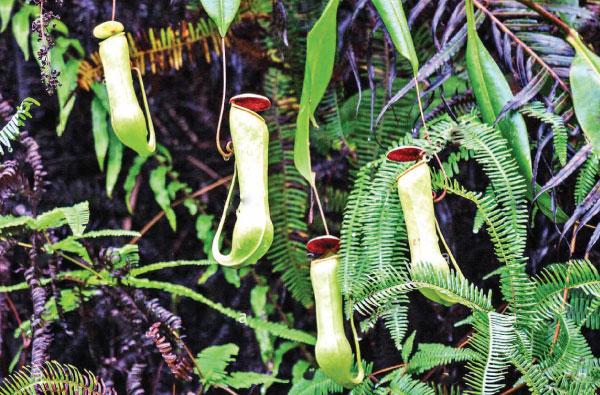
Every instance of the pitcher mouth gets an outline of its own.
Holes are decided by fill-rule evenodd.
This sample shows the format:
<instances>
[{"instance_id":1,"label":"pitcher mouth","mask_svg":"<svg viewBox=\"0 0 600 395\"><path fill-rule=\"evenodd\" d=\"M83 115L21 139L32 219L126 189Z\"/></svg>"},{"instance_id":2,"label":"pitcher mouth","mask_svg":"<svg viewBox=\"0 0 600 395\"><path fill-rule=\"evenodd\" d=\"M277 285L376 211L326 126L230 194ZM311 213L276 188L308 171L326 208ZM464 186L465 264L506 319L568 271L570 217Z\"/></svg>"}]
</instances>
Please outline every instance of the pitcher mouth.
<instances>
[{"instance_id":1,"label":"pitcher mouth","mask_svg":"<svg viewBox=\"0 0 600 395\"><path fill-rule=\"evenodd\" d=\"M310 239L306 245L307 250L311 253L319 256L324 255L328 253L335 253L339 250L340 246L340 239L334 236L329 235L325 235Z\"/></svg>"},{"instance_id":2,"label":"pitcher mouth","mask_svg":"<svg viewBox=\"0 0 600 395\"><path fill-rule=\"evenodd\" d=\"M267 97L260 95L248 93L240 94L235 96L230 99L230 103L238 106L255 112L259 112L267 110L271 107L271 101Z\"/></svg>"},{"instance_id":3,"label":"pitcher mouth","mask_svg":"<svg viewBox=\"0 0 600 395\"><path fill-rule=\"evenodd\" d=\"M420 147L414 146L402 146L389 151L386 156L388 160L396 162L415 162L421 160L425 155L426 151Z\"/></svg>"}]
</instances>

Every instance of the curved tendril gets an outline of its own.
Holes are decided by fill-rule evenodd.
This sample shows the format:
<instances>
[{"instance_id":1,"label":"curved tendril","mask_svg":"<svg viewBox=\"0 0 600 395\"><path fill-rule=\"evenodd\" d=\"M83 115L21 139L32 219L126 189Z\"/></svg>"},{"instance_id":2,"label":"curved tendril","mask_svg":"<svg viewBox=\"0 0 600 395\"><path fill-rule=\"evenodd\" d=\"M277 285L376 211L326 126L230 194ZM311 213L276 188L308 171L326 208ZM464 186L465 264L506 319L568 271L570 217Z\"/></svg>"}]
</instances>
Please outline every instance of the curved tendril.
<instances>
[{"instance_id":1,"label":"curved tendril","mask_svg":"<svg viewBox=\"0 0 600 395\"><path fill-rule=\"evenodd\" d=\"M229 160L233 154L233 151L231 141L226 144L225 150L221 147L220 136L222 125L225 107L226 95L227 77L226 66L226 54L225 41L224 37L221 37L222 66L223 74L223 81L222 98L220 111L218 123L216 133L216 146L218 151L221 155L225 161Z\"/></svg>"},{"instance_id":2,"label":"curved tendril","mask_svg":"<svg viewBox=\"0 0 600 395\"><path fill-rule=\"evenodd\" d=\"M149 134L148 147L149 152L153 152L156 147L156 140L155 131L149 108L148 102L143 81L142 75L140 69L137 67L131 67L136 72L140 86L140 89L147 121Z\"/></svg>"},{"instance_id":3,"label":"curved tendril","mask_svg":"<svg viewBox=\"0 0 600 395\"><path fill-rule=\"evenodd\" d=\"M356 329L354 321L354 317L352 304L352 300L349 300L351 307L350 323L355 347L357 367L358 371L356 376L350 380L354 384L359 384L363 381L364 377L364 369L362 363L361 353L360 346Z\"/></svg>"}]
</instances>

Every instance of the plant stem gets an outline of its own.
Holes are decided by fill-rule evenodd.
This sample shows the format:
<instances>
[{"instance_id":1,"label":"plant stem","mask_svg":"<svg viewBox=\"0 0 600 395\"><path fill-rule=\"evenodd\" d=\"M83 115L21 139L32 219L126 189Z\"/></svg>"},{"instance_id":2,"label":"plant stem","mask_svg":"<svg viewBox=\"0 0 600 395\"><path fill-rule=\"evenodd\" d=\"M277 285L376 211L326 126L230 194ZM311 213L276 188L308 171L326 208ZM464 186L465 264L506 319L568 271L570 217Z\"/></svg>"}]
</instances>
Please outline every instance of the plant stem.
<instances>
[{"instance_id":1,"label":"plant stem","mask_svg":"<svg viewBox=\"0 0 600 395\"><path fill-rule=\"evenodd\" d=\"M567 36L571 36L572 32L571 28L563 21L559 17L554 14L550 12L540 5L532 0L516 0L520 3L530 8L536 12L554 25L561 29Z\"/></svg>"},{"instance_id":2,"label":"plant stem","mask_svg":"<svg viewBox=\"0 0 600 395\"><path fill-rule=\"evenodd\" d=\"M518 391L523 388L526 384L524 383L522 383L507 390L501 393L500 395L507 395L512 394Z\"/></svg>"},{"instance_id":3,"label":"plant stem","mask_svg":"<svg viewBox=\"0 0 600 395\"><path fill-rule=\"evenodd\" d=\"M184 197L178 200L171 204L172 208L176 207L181 204L188 199L193 199L205 194L221 185L229 182L232 178L232 176L228 176L222 178L211 184L198 190L190 195ZM161 210L159 213L154 216L151 220L147 222L141 230L140 235L135 237L130 240L129 244L135 244L165 215L165 211Z\"/></svg>"},{"instance_id":4,"label":"plant stem","mask_svg":"<svg viewBox=\"0 0 600 395\"><path fill-rule=\"evenodd\" d=\"M316 186L313 181L311 185L319 211L323 224L326 234L329 235L329 231L326 219L324 212Z\"/></svg>"},{"instance_id":5,"label":"plant stem","mask_svg":"<svg viewBox=\"0 0 600 395\"><path fill-rule=\"evenodd\" d=\"M503 23L491 12L482 4L477 0L473 0L474 5L477 7L489 17L498 27L501 30L510 36L513 41L523 48L523 50L529 54L538 64L548 71L548 72L553 78L561 87L565 92L569 92L569 88L566 84L556 73L541 57L519 38Z\"/></svg>"}]
</instances>

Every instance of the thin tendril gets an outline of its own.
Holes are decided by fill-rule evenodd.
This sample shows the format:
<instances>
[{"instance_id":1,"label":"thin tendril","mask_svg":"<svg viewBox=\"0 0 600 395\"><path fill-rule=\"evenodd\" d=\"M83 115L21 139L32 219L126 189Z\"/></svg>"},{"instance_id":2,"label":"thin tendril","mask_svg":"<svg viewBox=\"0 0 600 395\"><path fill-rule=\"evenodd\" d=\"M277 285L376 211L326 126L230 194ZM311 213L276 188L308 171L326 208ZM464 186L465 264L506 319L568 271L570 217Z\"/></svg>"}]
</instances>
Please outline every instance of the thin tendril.
<instances>
[{"instance_id":1,"label":"thin tendril","mask_svg":"<svg viewBox=\"0 0 600 395\"><path fill-rule=\"evenodd\" d=\"M224 160L228 160L233 155L233 151L231 146L231 142L228 142L224 150L221 148L220 137L221 130L225 107L226 93L227 80L226 65L226 54L225 41L224 37L221 37L222 66L223 76L223 85L222 98L219 118L217 127L216 136L216 146L219 153L220 153Z\"/></svg>"},{"instance_id":2,"label":"thin tendril","mask_svg":"<svg viewBox=\"0 0 600 395\"><path fill-rule=\"evenodd\" d=\"M113 0L112 3L112 21L115 21L116 13L116 0Z\"/></svg>"},{"instance_id":3,"label":"thin tendril","mask_svg":"<svg viewBox=\"0 0 600 395\"><path fill-rule=\"evenodd\" d=\"M361 353L359 341L355 325L354 320L353 308L351 309L350 322L355 348L357 365L358 371L356 377L351 380L354 384L359 384L363 381L364 377L364 369L362 363ZM350 300L350 304L352 305L352 301Z\"/></svg>"},{"instance_id":4,"label":"thin tendril","mask_svg":"<svg viewBox=\"0 0 600 395\"><path fill-rule=\"evenodd\" d=\"M416 94L419 110L420 116L423 124L424 134L424 139L430 142L430 138L425 118L424 113L423 107L421 99L420 94L419 82L416 74L414 77ZM447 175L439 157L436 152L434 155L444 176L446 183L449 181ZM437 203L445 197L446 193L446 189L444 186L442 193L434 198L435 203Z\"/></svg>"},{"instance_id":5,"label":"thin tendril","mask_svg":"<svg viewBox=\"0 0 600 395\"><path fill-rule=\"evenodd\" d=\"M446 251L447 252L453 266L460 276L464 277L464 276L455 258L446 241L439 225L439 223L435 217L434 216L436 229L438 234Z\"/></svg>"},{"instance_id":6,"label":"thin tendril","mask_svg":"<svg viewBox=\"0 0 600 395\"><path fill-rule=\"evenodd\" d=\"M314 182L311 185L317 204L323 224L325 231L327 235L330 235L326 219L320 199L319 194L315 185Z\"/></svg>"}]
</instances>

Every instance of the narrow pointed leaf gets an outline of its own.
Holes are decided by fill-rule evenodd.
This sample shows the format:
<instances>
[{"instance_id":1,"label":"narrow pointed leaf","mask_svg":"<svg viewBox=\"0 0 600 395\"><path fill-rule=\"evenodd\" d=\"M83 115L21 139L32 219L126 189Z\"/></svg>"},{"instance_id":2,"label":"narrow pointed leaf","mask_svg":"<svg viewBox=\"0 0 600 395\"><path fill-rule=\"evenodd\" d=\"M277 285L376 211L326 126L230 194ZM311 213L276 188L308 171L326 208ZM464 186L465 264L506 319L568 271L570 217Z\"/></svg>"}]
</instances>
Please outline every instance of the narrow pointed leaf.
<instances>
[{"instance_id":1,"label":"narrow pointed leaf","mask_svg":"<svg viewBox=\"0 0 600 395\"><path fill-rule=\"evenodd\" d=\"M507 103L514 101L514 96L504 75L482 42L477 33L472 1L468 0L467 5L467 17L468 33L466 57L466 64L467 70L477 104L483 119L488 124L493 125ZM526 179L528 196L531 201L533 197L532 188L532 180L533 176L528 131L522 115L517 112L512 112L505 115L503 119L498 122L498 128L508 143L514 158L517 162L521 175ZM554 220L555 215L557 222L563 222L567 219L560 207L553 210L551 198L548 194L542 194L537 202L542 212L548 217Z\"/></svg>"},{"instance_id":2,"label":"narrow pointed leaf","mask_svg":"<svg viewBox=\"0 0 600 395\"><path fill-rule=\"evenodd\" d=\"M0 22L1 20L0 29L0 33L2 32L6 29L8 25L15 0L0 0Z\"/></svg>"},{"instance_id":3,"label":"narrow pointed leaf","mask_svg":"<svg viewBox=\"0 0 600 395\"><path fill-rule=\"evenodd\" d=\"M570 70L570 81L572 93L572 98L577 119L587 139L592 143L594 153L600 154L600 57L592 52L579 38L574 32L574 35L568 39L575 48L576 54L573 60Z\"/></svg>"},{"instance_id":4,"label":"narrow pointed leaf","mask_svg":"<svg viewBox=\"0 0 600 395\"><path fill-rule=\"evenodd\" d=\"M407 21L402 4L401 0L372 0L380 16L384 23L397 51L411 63L413 74L417 75L419 64Z\"/></svg>"},{"instance_id":5,"label":"narrow pointed leaf","mask_svg":"<svg viewBox=\"0 0 600 395\"><path fill-rule=\"evenodd\" d=\"M308 34L307 41L307 51L304 78L294 146L294 163L299 172L309 183L313 184L311 165L309 136L310 122L314 117L314 113L326 90L332 75L335 57L337 28L337 12L340 0L330 0L321 15Z\"/></svg>"}]
</instances>

